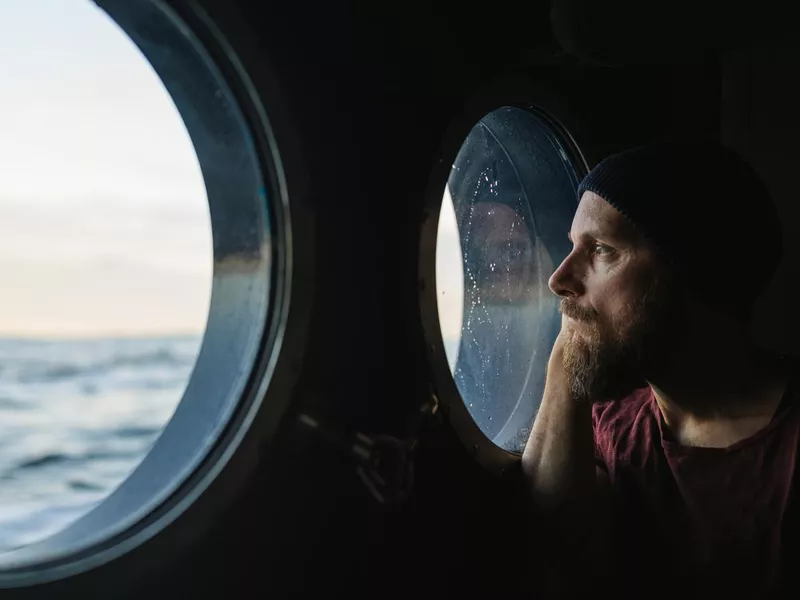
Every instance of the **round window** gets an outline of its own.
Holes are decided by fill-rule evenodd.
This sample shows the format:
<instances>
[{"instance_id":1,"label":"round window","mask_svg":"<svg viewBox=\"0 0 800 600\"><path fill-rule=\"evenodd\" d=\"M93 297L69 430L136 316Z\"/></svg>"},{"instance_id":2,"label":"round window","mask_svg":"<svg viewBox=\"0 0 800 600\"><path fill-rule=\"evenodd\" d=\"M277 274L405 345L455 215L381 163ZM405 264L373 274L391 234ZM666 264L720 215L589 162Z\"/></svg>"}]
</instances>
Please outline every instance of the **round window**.
<instances>
[{"instance_id":1,"label":"round window","mask_svg":"<svg viewBox=\"0 0 800 600\"><path fill-rule=\"evenodd\" d=\"M577 204L576 191L582 169L566 137L552 121L537 111L504 106L484 116L470 132L457 155L448 179L439 220L436 273L439 319L448 362L462 400L482 432L497 445L510 452L522 453L543 392L546 363L560 324L557 299L548 288L548 278L570 249L567 233Z\"/></svg>"},{"instance_id":2,"label":"round window","mask_svg":"<svg viewBox=\"0 0 800 600\"><path fill-rule=\"evenodd\" d=\"M0 302L0 444L4 448L0 462L0 587L15 587L60 578L103 564L161 532L206 493L229 461L248 460L235 453L240 444L271 432L287 400L271 388L286 325L289 288L288 214L282 170L263 107L226 41L197 7L183 5L187 21L161 0L51 0L35 3L2 2L4 98L2 153L5 169L0 180L0 256L7 285ZM259 410L270 396L268 415ZM214 504L222 499L217 485Z\"/></svg>"}]
</instances>

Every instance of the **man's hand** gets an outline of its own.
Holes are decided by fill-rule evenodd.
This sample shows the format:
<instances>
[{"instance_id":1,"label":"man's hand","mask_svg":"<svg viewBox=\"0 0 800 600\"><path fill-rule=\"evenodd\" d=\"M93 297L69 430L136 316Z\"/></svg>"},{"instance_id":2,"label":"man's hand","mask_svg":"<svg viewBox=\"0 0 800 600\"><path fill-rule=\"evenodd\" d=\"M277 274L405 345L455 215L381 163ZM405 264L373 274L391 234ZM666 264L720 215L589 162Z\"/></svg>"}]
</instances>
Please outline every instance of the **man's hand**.
<instances>
[{"instance_id":1,"label":"man's hand","mask_svg":"<svg viewBox=\"0 0 800 600\"><path fill-rule=\"evenodd\" d=\"M565 349L575 332L568 318L562 314L562 324L549 359L544 394L522 460L522 470L527 479L532 508L542 525L534 534L550 544L554 561L567 564L584 578L579 581L596 581L613 566L612 552L611 509L608 478L596 468L591 404L574 399L564 362Z\"/></svg>"},{"instance_id":2,"label":"man's hand","mask_svg":"<svg viewBox=\"0 0 800 600\"><path fill-rule=\"evenodd\" d=\"M567 317L562 312L561 325L561 329L555 341L548 363L547 372L548 380L557 378L562 382L566 383L566 378L564 370L564 358L565 346L574 333L570 325Z\"/></svg>"}]
</instances>

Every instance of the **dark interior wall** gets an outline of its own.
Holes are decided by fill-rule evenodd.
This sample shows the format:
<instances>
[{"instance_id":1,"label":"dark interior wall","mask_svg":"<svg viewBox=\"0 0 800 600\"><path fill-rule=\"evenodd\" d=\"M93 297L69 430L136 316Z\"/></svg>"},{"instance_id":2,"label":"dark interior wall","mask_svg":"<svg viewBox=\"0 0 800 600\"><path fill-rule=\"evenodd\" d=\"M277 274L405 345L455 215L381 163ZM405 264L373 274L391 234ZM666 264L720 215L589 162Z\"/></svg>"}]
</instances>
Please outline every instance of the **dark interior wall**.
<instances>
[{"instance_id":1,"label":"dark interior wall","mask_svg":"<svg viewBox=\"0 0 800 600\"><path fill-rule=\"evenodd\" d=\"M800 261L800 221L798 217L798 196L797 175L800 162L800 112L797 108L800 103L800 90L796 82L796 75L800 70L800 50L784 48L772 50L757 49L732 52L726 56L723 65L721 112L721 141L738 151L749 160L766 181L782 219L783 227L784 258L770 285L758 303L753 325L754 333L763 345L797 357L800 353L793 342L800 333L800 318L794 308L798 290L797 278ZM747 251L747 232L732 232L732 261L737 251Z\"/></svg>"}]
</instances>

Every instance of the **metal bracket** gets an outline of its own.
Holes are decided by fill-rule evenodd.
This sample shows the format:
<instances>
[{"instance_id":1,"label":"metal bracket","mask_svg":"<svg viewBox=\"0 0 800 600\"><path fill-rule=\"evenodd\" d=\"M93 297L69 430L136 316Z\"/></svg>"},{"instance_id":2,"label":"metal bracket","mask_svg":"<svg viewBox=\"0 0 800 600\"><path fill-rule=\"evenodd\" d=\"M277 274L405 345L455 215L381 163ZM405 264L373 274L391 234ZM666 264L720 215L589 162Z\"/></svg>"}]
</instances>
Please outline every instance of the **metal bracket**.
<instances>
[{"instance_id":1,"label":"metal bracket","mask_svg":"<svg viewBox=\"0 0 800 600\"><path fill-rule=\"evenodd\" d=\"M413 435L408 439L400 439L390 435L357 433L351 436L345 435L329 426L323 426L317 419L305 413L298 416L298 422L312 430L334 445L347 456L356 463L356 471L362 482L376 500L382 504L397 504L407 499L413 490L414 474L414 452L417 446L420 429L426 420L438 413L439 399L432 393L429 401L421 406L413 427Z\"/></svg>"}]
</instances>

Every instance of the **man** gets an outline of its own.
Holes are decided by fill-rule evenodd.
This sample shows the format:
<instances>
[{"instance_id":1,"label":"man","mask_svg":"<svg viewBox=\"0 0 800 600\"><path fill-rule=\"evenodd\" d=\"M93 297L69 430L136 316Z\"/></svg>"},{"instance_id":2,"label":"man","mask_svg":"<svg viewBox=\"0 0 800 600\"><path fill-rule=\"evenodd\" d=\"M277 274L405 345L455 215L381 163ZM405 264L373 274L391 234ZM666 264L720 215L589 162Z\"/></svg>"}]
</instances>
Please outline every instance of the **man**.
<instances>
[{"instance_id":1,"label":"man","mask_svg":"<svg viewBox=\"0 0 800 600\"><path fill-rule=\"evenodd\" d=\"M785 591L788 575L800 566L782 566L793 532L792 486L800 434L800 413L791 384L789 362L757 349L747 334L748 314L782 257L780 223L763 183L736 153L711 145L668 143L634 149L603 160L579 185L580 202L569 233L574 248L549 279L550 289L561 298L562 327L550 358L543 400L523 456L523 468L543 527L548 523L555 562L562 566L557 582L567 594L580 590L616 597L759 598Z\"/></svg>"}]
</instances>

